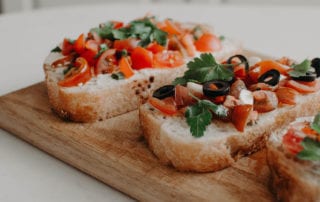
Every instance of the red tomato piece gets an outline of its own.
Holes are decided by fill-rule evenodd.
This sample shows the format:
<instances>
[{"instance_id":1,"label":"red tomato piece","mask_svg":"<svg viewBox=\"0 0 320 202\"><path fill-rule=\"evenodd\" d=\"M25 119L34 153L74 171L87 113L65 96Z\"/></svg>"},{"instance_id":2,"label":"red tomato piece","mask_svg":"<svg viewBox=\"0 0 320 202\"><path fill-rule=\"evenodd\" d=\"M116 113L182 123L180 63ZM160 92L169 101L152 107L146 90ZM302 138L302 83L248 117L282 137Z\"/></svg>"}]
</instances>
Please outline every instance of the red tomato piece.
<instances>
[{"instance_id":1,"label":"red tomato piece","mask_svg":"<svg viewBox=\"0 0 320 202\"><path fill-rule=\"evenodd\" d=\"M287 133L283 136L283 145L286 150L295 155L300 152L303 148L301 144L301 142L303 139L303 138L296 135L294 129L290 128Z\"/></svg>"},{"instance_id":2,"label":"red tomato piece","mask_svg":"<svg viewBox=\"0 0 320 202\"><path fill-rule=\"evenodd\" d=\"M113 46L116 50L120 50L120 51L125 49L126 50L129 52L132 52L134 48L136 48L138 45L139 41L137 39L133 38L129 38L127 39L119 40L115 40Z\"/></svg>"},{"instance_id":3,"label":"red tomato piece","mask_svg":"<svg viewBox=\"0 0 320 202\"><path fill-rule=\"evenodd\" d=\"M196 40L194 44L197 50L201 52L213 52L218 51L222 49L222 47L220 39L216 36L210 33L205 33L197 40Z\"/></svg>"},{"instance_id":4,"label":"red tomato piece","mask_svg":"<svg viewBox=\"0 0 320 202\"><path fill-rule=\"evenodd\" d=\"M296 103L296 97L299 93L295 90L291 88L285 87L280 87L275 91L278 98L279 103L287 104L291 105L295 105Z\"/></svg>"},{"instance_id":5,"label":"red tomato piece","mask_svg":"<svg viewBox=\"0 0 320 202\"><path fill-rule=\"evenodd\" d=\"M154 43L150 43L147 47L146 49L150 51L154 54L161 52L166 49L165 48L165 47L160 45L156 42L152 42Z\"/></svg>"},{"instance_id":6,"label":"red tomato piece","mask_svg":"<svg viewBox=\"0 0 320 202\"><path fill-rule=\"evenodd\" d=\"M70 87L78 85L80 83L85 83L89 80L90 80L92 76L91 73L91 69L85 59L81 57L80 57L75 60L76 65L76 69L75 67L73 70L71 70L66 74L64 79L58 82L58 86L59 85L63 87Z\"/></svg>"},{"instance_id":7,"label":"red tomato piece","mask_svg":"<svg viewBox=\"0 0 320 202\"><path fill-rule=\"evenodd\" d=\"M232 114L231 120L234 125L238 131L243 132L245 127L247 124L249 117L250 114L253 109L253 106L249 104L244 104L246 105L238 105L234 107Z\"/></svg>"},{"instance_id":8,"label":"red tomato piece","mask_svg":"<svg viewBox=\"0 0 320 202\"><path fill-rule=\"evenodd\" d=\"M104 52L103 52L101 56L99 57L94 69L95 75L96 75L104 73L109 73L113 72L113 71L117 65L117 60L115 54L116 54L116 50L114 49L109 49Z\"/></svg>"},{"instance_id":9,"label":"red tomato piece","mask_svg":"<svg viewBox=\"0 0 320 202\"><path fill-rule=\"evenodd\" d=\"M286 82L285 85L286 86L295 90L296 90L301 93L312 93L316 91L317 90L319 85L317 84L313 86L311 86L305 85L297 81L293 80L290 80Z\"/></svg>"},{"instance_id":10,"label":"red tomato piece","mask_svg":"<svg viewBox=\"0 0 320 202\"><path fill-rule=\"evenodd\" d=\"M154 55L154 62L153 60L154 67L177 67L182 65L185 63L183 57L179 51L170 51L170 50L168 51L160 52Z\"/></svg>"},{"instance_id":11,"label":"red tomato piece","mask_svg":"<svg viewBox=\"0 0 320 202\"><path fill-rule=\"evenodd\" d=\"M135 47L137 48L134 48L131 54L132 66L133 69L137 69L137 70L145 68L152 68L153 66L153 56L152 52L145 49L146 48L139 47Z\"/></svg>"},{"instance_id":12,"label":"red tomato piece","mask_svg":"<svg viewBox=\"0 0 320 202\"><path fill-rule=\"evenodd\" d=\"M63 55L67 55L71 53L74 49L73 45L70 41L69 39L65 38L62 45L62 53Z\"/></svg>"},{"instance_id":13,"label":"red tomato piece","mask_svg":"<svg viewBox=\"0 0 320 202\"><path fill-rule=\"evenodd\" d=\"M85 37L83 33L76 39L76 41L74 43L74 50L79 54L81 54L85 49Z\"/></svg>"},{"instance_id":14,"label":"red tomato piece","mask_svg":"<svg viewBox=\"0 0 320 202\"><path fill-rule=\"evenodd\" d=\"M177 113L177 108L175 106L174 99L171 97L166 98L162 100L152 97L149 98L149 103L154 107L165 114L169 115L173 115Z\"/></svg>"},{"instance_id":15,"label":"red tomato piece","mask_svg":"<svg viewBox=\"0 0 320 202\"><path fill-rule=\"evenodd\" d=\"M120 71L124 74L125 78L131 78L129 77L133 76L134 73L128 60L128 57L122 57L119 62L119 67Z\"/></svg>"}]
</instances>

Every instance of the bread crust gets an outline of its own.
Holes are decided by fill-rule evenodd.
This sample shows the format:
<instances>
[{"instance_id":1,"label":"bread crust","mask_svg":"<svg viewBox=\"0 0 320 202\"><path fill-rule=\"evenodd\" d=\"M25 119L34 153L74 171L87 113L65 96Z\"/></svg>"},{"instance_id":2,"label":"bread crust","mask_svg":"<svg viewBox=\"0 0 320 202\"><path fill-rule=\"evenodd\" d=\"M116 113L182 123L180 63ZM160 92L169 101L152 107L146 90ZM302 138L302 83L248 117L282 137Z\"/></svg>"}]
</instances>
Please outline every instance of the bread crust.
<instances>
[{"instance_id":1,"label":"bread crust","mask_svg":"<svg viewBox=\"0 0 320 202\"><path fill-rule=\"evenodd\" d=\"M270 187L272 191L276 196L277 200L281 201L296 202L305 201L311 202L320 201L320 165L310 161L305 161L297 159L292 156L286 155L283 150L280 142L269 141L267 145L267 162L271 172L271 182ZM275 132L277 133L271 134L278 136L280 132ZM313 172L318 169L318 173ZM278 140L281 141L282 137Z\"/></svg>"},{"instance_id":2,"label":"bread crust","mask_svg":"<svg viewBox=\"0 0 320 202\"><path fill-rule=\"evenodd\" d=\"M209 126L214 131L212 128L217 128L217 133L222 130L226 131L224 136L220 135L213 137L216 134L206 134L199 138L192 137L189 130L184 134L177 136L173 130L168 131L166 123L170 122L177 125L176 132L183 130L185 133L187 125L182 126L185 122L185 117L172 117L166 116L152 107L147 103L141 106L139 112L140 120L142 127L143 133L148 143L149 147L162 163L172 166L181 171L190 171L203 172L216 171L232 165L238 159L244 156L257 151L265 147L267 139L271 132L284 125L288 124L297 117L313 115L320 109L320 103L313 100L320 100L320 92L311 94L300 96L299 103L295 106L286 106L265 114L261 114L258 123L252 126L247 126L244 133L236 131L231 123L215 122Z\"/></svg>"},{"instance_id":3,"label":"bread crust","mask_svg":"<svg viewBox=\"0 0 320 202\"><path fill-rule=\"evenodd\" d=\"M109 86L106 84L102 88L94 87L90 91L78 89L76 91L72 91L68 88L62 87L57 84L59 80L54 72L55 70L51 65L50 54L44 63L44 69L49 100L53 111L59 116L65 120L79 122L90 122L107 119L137 109L140 104L145 102L148 97L153 91L162 86L170 83L177 77L182 76L184 71L186 70L186 66L171 68L160 68L144 69L136 73L132 78L119 81L117 85ZM217 60L222 61L232 55L240 53L242 51L241 44L235 43L233 47L224 54L217 54Z\"/></svg>"}]
</instances>

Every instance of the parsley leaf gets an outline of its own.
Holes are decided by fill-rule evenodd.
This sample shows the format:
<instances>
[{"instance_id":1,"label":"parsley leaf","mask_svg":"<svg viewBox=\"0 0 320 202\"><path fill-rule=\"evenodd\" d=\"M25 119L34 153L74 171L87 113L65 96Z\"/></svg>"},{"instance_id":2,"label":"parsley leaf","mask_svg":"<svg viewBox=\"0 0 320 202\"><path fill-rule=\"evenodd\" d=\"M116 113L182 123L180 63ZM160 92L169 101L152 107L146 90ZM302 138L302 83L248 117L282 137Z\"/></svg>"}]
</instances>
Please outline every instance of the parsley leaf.
<instances>
[{"instance_id":1,"label":"parsley leaf","mask_svg":"<svg viewBox=\"0 0 320 202\"><path fill-rule=\"evenodd\" d=\"M58 46L55 47L55 48L50 51L53 52L61 52L62 51L60 47Z\"/></svg>"},{"instance_id":2,"label":"parsley leaf","mask_svg":"<svg viewBox=\"0 0 320 202\"><path fill-rule=\"evenodd\" d=\"M167 33L159 29L151 22L150 18L143 18L145 19L136 20L129 23L129 26L124 27L119 29L114 29L113 26L114 26L112 22L108 22L104 24L100 27L91 29L90 32L95 32L102 38L112 40L120 40L132 37L135 38L140 39L139 45L143 47L147 46L149 44L154 41L155 41L159 44L164 46L167 42Z\"/></svg>"},{"instance_id":3,"label":"parsley leaf","mask_svg":"<svg viewBox=\"0 0 320 202\"><path fill-rule=\"evenodd\" d=\"M111 22L107 22L105 23L100 27L93 28L89 31L92 32L94 32L98 34L101 38L113 40L113 38L114 40L112 31L113 29L113 23Z\"/></svg>"},{"instance_id":4,"label":"parsley leaf","mask_svg":"<svg viewBox=\"0 0 320 202\"><path fill-rule=\"evenodd\" d=\"M310 69L311 65L311 61L307 59L304 60L304 61L299 64L297 64L293 65L293 70L289 72L289 75L292 77L296 77L305 76L309 69Z\"/></svg>"},{"instance_id":5,"label":"parsley leaf","mask_svg":"<svg viewBox=\"0 0 320 202\"><path fill-rule=\"evenodd\" d=\"M316 161L320 161L320 143L313 139L308 137L305 137L301 143L302 147L303 145L303 150L297 154L297 156L299 159L306 160Z\"/></svg>"},{"instance_id":6,"label":"parsley leaf","mask_svg":"<svg viewBox=\"0 0 320 202\"><path fill-rule=\"evenodd\" d=\"M229 81L233 79L234 73L230 70L224 67L224 65L217 63L215 59L212 54L208 53L204 53L200 55L200 58L195 58L187 64L188 70L185 72L183 77L177 77L173 83L175 85L179 84L183 85L187 83L189 81L196 81L200 83L202 83L213 80L220 80Z\"/></svg>"},{"instance_id":7,"label":"parsley leaf","mask_svg":"<svg viewBox=\"0 0 320 202\"><path fill-rule=\"evenodd\" d=\"M315 117L313 123L311 124L311 128L316 131L316 132L320 134L320 113L318 113Z\"/></svg>"},{"instance_id":8,"label":"parsley leaf","mask_svg":"<svg viewBox=\"0 0 320 202\"><path fill-rule=\"evenodd\" d=\"M211 123L212 115L211 111L215 113L217 115L223 117L227 116L227 109L222 105L217 105L213 103L208 100L198 100L198 102L194 105L188 107L185 113L185 116L187 120L187 122L190 127L190 131L194 137L199 137L203 136L204 132L205 131L207 126ZM192 96L195 98L197 97Z\"/></svg>"}]
</instances>

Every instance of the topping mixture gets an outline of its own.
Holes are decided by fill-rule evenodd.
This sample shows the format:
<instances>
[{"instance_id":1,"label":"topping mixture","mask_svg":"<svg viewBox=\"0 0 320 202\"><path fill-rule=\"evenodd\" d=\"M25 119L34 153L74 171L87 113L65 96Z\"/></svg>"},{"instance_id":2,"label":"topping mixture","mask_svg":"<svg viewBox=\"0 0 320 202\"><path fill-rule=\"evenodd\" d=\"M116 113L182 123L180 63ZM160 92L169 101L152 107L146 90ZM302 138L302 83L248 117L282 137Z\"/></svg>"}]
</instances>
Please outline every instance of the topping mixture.
<instances>
[{"instance_id":1,"label":"topping mixture","mask_svg":"<svg viewBox=\"0 0 320 202\"><path fill-rule=\"evenodd\" d=\"M77 86L86 82L92 77L102 74L108 74L115 79L120 79L129 78L134 75L135 71L146 68L172 68L182 66L185 62L185 58L194 57L199 52L213 52L221 50L221 40L209 31L205 26L184 24L168 19L161 21L153 17L146 17L132 21L127 24L117 21L110 21L99 25L99 27L93 28L86 34L81 34L77 39L73 40L65 38L62 44L51 51L61 53L63 57L52 63L52 67L66 66L64 78L58 85L65 87Z\"/></svg>"},{"instance_id":2,"label":"topping mixture","mask_svg":"<svg viewBox=\"0 0 320 202\"><path fill-rule=\"evenodd\" d=\"M259 58L247 58L242 55L236 55L231 57L225 62L219 64L211 54L204 53L187 64L188 69L185 73L183 77L176 78L172 85L164 86L155 91L152 98L150 98L150 104L155 108L167 115L185 116L191 132L194 137L199 137L203 136L204 132L213 119L232 123L238 131L243 132L247 125L251 125L256 123L261 113L266 113L287 105L295 105L297 96L301 94L313 93L320 89L320 81L319 76L320 64L317 57L311 61L305 60L299 64L287 58L282 58L279 60L262 60Z\"/></svg>"},{"instance_id":3,"label":"topping mixture","mask_svg":"<svg viewBox=\"0 0 320 202\"><path fill-rule=\"evenodd\" d=\"M302 121L298 121L291 123L287 132L284 136L282 142L283 140L283 145L286 152L292 155L296 155L296 157L303 160L320 161L320 113L314 117L313 122L308 120ZM302 119L304 118L299 118Z\"/></svg>"}]
</instances>

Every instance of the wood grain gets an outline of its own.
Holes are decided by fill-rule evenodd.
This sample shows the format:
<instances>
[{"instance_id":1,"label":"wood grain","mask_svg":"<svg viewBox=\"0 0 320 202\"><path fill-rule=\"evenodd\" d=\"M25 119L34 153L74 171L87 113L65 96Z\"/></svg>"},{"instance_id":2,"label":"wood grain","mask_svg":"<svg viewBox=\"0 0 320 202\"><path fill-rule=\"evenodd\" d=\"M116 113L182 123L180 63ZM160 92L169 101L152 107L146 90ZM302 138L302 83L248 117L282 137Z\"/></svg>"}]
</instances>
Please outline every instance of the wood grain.
<instances>
[{"instance_id":1,"label":"wood grain","mask_svg":"<svg viewBox=\"0 0 320 202\"><path fill-rule=\"evenodd\" d=\"M243 158L231 167L218 172L201 174L195 173L177 172L172 168L161 165L153 154L148 150L145 142L141 135L138 119L138 113L135 111L101 122L86 124L64 122L52 113L48 101L44 83L40 83L4 96L0 97L0 127L4 129L46 152L67 163L138 200L147 201L255 201L261 202L274 200L268 189L269 170L266 164L264 150L248 157Z\"/></svg>"}]
</instances>

